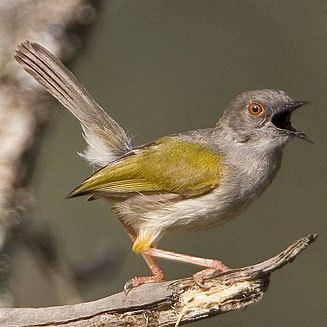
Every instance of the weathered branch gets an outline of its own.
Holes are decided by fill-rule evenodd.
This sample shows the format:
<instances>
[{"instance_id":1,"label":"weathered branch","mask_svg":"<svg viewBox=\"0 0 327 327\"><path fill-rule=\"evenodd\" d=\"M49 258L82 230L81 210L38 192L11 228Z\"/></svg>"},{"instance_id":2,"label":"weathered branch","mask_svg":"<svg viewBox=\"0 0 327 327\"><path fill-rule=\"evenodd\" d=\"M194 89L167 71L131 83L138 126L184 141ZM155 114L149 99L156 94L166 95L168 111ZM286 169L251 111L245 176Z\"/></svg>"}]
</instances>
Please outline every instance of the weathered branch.
<instances>
[{"instance_id":1,"label":"weathered branch","mask_svg":"<svg viewBox=\"0 0 327 327\"><path fill-rule=\"evenodd\" d=\"M0 309L0 323L1 327L26 326L72 326L76 327L89 326L172 326L178 323L187 323L195 320L202 319L244 308L261 300L268 287L271 273L294 260L297 255L316 239L317 235L312 234L294 242L285 250L276 256L256 265L232 270L222 275L212 277L206 281L211 284L209 290L202 290L189 278L157 284L147 284L132 290L127 297L122 293L115 294L97 301L72 305L43 308L30 308Z\"/></svg>"}]
</instances>

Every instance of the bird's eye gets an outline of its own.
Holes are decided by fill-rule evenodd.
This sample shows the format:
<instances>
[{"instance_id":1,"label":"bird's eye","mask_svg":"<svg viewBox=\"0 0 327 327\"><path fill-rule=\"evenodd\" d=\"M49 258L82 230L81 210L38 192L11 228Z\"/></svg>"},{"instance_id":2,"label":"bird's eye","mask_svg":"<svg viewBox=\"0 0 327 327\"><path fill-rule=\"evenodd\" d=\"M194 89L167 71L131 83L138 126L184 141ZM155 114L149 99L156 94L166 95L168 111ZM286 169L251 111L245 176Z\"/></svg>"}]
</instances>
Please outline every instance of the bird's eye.
<instances>
[{"instance_id":1,"label":"bird's eye","mask_svg":"<svg viewBox=\"0 0 327 327\"><path fill-rule=\"evenodd\" d=\"M248 110L250 114L254 116L258 116L262 114L265 110L263 105L257 102L251 102L247 107Z\"/></svg>"}]
</instances>

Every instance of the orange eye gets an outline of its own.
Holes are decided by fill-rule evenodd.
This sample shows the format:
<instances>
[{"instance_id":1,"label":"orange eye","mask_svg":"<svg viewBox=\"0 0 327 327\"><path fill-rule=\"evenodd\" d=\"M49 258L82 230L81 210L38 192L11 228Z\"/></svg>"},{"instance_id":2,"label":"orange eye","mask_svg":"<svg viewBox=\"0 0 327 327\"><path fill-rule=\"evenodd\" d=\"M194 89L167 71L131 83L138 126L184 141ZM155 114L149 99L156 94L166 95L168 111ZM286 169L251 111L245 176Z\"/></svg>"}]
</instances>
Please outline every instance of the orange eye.
<instances>
[{"instance_id":1,"label":"orange eye","mask_svg":"<svg viewBox=\"0 0 327 327\"><path fill-rule=\"evenodd\" d=\"M265 110L263 105L257 102L251 102L247 107L247 108L251 115L256 116L258 116L264 112Z\"/></svg>"}]
</instances>

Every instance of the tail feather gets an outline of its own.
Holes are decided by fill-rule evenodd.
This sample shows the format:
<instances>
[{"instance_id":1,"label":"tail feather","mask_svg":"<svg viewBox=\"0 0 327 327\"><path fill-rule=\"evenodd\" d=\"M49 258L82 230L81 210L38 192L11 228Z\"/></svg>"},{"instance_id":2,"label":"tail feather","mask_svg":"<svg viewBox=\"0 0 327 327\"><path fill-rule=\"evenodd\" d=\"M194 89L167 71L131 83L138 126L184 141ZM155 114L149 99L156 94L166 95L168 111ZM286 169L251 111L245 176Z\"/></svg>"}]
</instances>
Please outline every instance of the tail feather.
<instances>
[{"instance_id":1,"label":"tail feather","mask_svg":"<svg viewBox=\"0 0 327 327\"><path fill-rule=\"evenodd\" d=\"M131 141L122 127L99 106L71 72L53 55L47 50L39 44L25 41L19 45L14 57L35 80L45 87L46 90L60 102L78 119L81 124L88 147L83 155L90 162L99 166L104 166L122 156L132 150Z\"/></svg>"}]
</instances>

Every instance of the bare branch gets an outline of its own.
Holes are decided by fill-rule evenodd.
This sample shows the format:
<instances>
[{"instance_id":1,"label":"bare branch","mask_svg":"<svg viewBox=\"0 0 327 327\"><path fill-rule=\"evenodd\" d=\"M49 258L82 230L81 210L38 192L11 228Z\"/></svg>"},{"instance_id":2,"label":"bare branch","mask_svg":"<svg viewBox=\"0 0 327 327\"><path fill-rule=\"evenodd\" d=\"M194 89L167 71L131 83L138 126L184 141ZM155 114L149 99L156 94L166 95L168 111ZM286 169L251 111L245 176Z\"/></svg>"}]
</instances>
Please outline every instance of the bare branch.
<instances>
[{"instance_id":1,"label":"bare branch","mask_svg":"<svg viewBox=\"0 0 327 327\"><path fill-rule=\"evenodd\" d=\"M317 235L311 234L296 241L276 256L256 265L232 270L222 275L214 276L206 281L211 284L209 290L202 290L189 278L157 284L147 284L132 290L127 297L121 292L96 301L72 305L43 308L32 308L0 309L0 325L4 327L39 326L64 326L68 327L105 326L173 326L179 323L186 323L226 313L232 311L242 309L261 300L268 287L271 273L294 260L298 254L316 239Z\"/></svg>"}]
</instances>

